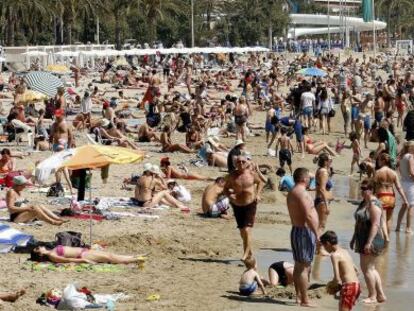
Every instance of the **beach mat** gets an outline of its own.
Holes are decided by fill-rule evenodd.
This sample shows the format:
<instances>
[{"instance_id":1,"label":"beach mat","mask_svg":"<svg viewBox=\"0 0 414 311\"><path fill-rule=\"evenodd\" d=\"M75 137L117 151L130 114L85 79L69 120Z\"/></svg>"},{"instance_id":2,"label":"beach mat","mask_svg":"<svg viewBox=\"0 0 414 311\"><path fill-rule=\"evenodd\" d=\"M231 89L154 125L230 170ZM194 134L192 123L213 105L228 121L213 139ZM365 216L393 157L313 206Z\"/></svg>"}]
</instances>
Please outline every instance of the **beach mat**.
<instances>
[{"instance_id":1,"label":"beach mat","mask_svg":"<svg viewBox=\"0 0 414 311\"><path fill-rule=\"evenodd\" d=\"M28 270L40 272L42 271L71 272L83 272L87 271L91 272L110 273L115 273L125 271L125 265L105 264L88 264L84 263L80 264L58 264L46 262L29 262L24 263L23 268L24 270Z\"/></svg>"}]
</instances>

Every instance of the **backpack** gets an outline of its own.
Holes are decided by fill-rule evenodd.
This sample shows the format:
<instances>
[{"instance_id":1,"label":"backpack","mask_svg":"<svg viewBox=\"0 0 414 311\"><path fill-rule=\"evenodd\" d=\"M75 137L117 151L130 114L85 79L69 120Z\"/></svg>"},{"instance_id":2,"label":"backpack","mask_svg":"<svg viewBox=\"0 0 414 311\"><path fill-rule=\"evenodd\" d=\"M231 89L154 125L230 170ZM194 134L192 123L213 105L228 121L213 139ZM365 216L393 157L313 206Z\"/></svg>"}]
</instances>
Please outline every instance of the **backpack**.
<instances>
[{"instance_id":1,"label":"backpack","mask_svg":"<svg viewBox=\"0 0 414 311\"><path fill-rule=\"evenodd\" d=\"M86 245L82 240L82 234L78 232L70 231L65 231L63 232L59 232L55 235L56 245L68 246L73 247L85 247Z\"/></svg>"},{"instance_id":2,"label":"backpack","mask_svg":"<svg viewBox=\"0 0 414 311\"><path fill-rule=\"evenodd\" d=\"M57 183L52 184L49 189L47 193L47 197L63 197L64 195L64 189L61 183L59 182L55 182Z\"/></svg>"}]
</instances>

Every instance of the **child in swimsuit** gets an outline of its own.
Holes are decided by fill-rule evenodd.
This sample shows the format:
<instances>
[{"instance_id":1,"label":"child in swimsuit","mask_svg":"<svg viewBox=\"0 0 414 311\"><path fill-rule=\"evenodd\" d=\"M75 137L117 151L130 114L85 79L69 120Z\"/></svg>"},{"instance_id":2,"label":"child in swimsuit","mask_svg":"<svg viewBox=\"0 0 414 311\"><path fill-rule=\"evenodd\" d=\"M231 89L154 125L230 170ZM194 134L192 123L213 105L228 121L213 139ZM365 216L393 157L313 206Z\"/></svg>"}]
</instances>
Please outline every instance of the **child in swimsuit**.
<instances>
[{"instance_id":1,"label":"child in swimsuit","mask_svg":"<svg viewBox=\"0 0 414 311\"><path fill-rule=\"evenodd\" d=\"M351 132L349 137L351 141L351 146L353 153L353 155L351 165L350 175L354 174L353 173L354 166L355 164L359 166L362 154L362 153L359 141L356 133L355 132Z\"/></svg>"},{"instance_id":2,"label":"child in swimsuit","mask_svg":"<svg viewBox=\"0 0 414 311\"><path fill-rule=\"evenodd\" d=\"M262 291L263 295L266 295L265 289L262 281L257 271L257 267L255 258L249 257L244 261L246 268L241 277L240 282L239 291L241 295L245 296L249 296L256 293L258 285Z\"/></svg>"},{"instance_id":3,"label":"child in swimsuit","mask_svg":"<svg viewBox=\"0 0 414 311\"><path fill-rule=\"evenodd\" d=\"M361 293L361 289L357 274L357 270L351 256L347 251L338 245L338 238L335 232L331 231L327 231L320 237L320 241L324 248L330 255L333 267L334 267L334 277L332 281L328 283L327 289L329 293L334 295L337 291L340 291L340 295L339 310L352 310Z\"/></svg>"}]
</instances>

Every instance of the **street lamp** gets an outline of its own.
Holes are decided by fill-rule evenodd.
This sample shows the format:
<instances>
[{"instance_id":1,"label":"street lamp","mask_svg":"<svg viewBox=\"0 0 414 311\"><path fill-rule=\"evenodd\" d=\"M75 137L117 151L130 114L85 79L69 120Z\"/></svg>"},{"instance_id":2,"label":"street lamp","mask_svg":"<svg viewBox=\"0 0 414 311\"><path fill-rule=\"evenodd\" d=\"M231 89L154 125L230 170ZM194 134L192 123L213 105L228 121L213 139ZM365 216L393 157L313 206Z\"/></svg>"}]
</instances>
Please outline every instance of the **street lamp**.
<instances>
[{"instance_id":1,"label":"street lamp","mask_svg":"<svg viewBox=\"0 0 414 311\"><path fill-rule=\"evenodd\" d=\"M195 46L194 29L194 0L191 0L191 42L193 48Z\"/></svg>"}]
</instances>

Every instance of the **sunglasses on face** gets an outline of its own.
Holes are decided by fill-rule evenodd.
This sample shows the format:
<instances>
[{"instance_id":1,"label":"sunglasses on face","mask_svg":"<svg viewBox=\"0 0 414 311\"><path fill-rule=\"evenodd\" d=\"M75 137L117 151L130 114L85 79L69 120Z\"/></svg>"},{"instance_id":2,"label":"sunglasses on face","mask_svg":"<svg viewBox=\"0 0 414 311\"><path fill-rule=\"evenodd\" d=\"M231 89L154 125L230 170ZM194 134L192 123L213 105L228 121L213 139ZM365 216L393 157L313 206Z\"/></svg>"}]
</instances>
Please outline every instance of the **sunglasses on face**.
<instances>
[{"instance_id":1,"label":"sunglasses on face","mask_svg":"<svg viewBox=\"0 0 414 311\"><path fill-rule=\"evenodd\" d=\"M365 191L370 190L370 188L365 186L361 186L360 189L361 191Z\"/></svg>"}]
</instances>

